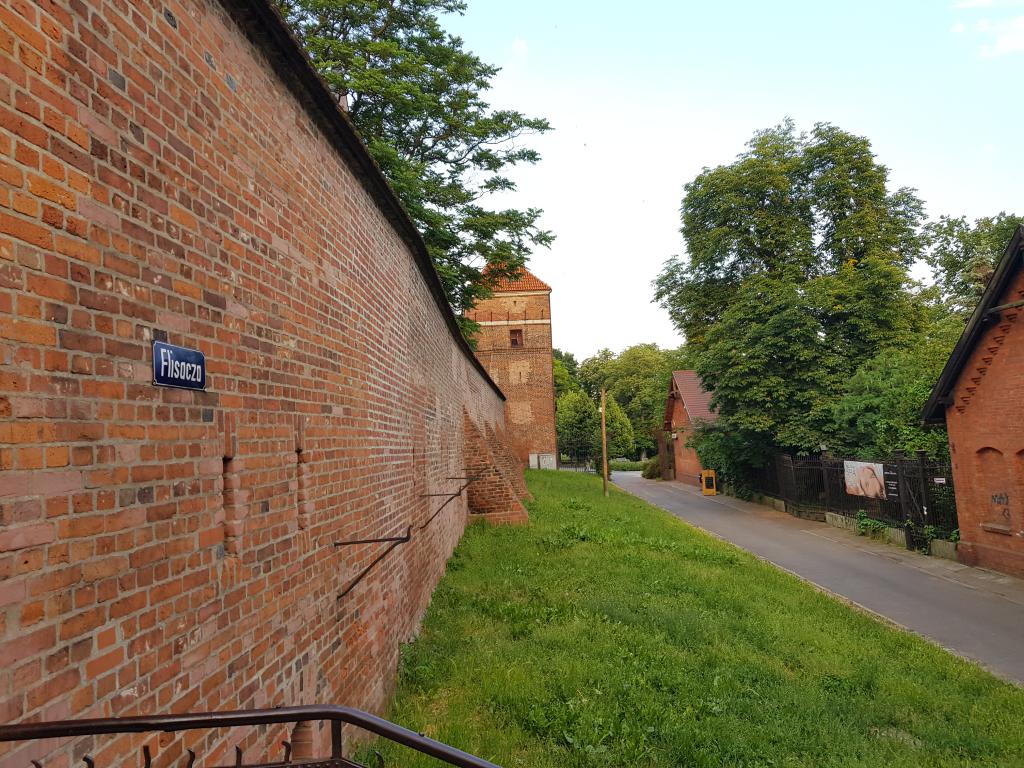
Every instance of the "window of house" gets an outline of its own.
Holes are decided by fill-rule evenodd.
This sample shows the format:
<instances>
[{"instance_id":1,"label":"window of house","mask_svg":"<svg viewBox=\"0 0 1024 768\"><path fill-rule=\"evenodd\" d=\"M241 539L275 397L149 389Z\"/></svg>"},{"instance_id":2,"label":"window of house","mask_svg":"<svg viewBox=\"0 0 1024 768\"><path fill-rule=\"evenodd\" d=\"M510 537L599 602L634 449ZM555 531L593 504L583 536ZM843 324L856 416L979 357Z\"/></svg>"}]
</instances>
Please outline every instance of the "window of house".
<instances>
[{"instance_id":1,"label":"window of house","mask_svg":"<svg viewBox=\"0 0 1024 768\"><path fill-rule=\"evenodd\" d=\"M514 348L523 346L523 333L522 329L514 329L510 331L510 346Z\"/></svg>"}]
</instances>

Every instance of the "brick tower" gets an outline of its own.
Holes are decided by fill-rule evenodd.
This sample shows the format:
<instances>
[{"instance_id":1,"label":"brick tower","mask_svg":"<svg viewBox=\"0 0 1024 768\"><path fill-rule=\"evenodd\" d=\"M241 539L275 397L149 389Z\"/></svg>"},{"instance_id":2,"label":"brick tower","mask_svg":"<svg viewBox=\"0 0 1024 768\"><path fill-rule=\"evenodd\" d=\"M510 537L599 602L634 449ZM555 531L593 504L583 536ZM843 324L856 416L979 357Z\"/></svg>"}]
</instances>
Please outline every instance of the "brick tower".
<instances>
[{"instance_id":1,"label":"brick tower","mask_svg":"<svg viewBox=\"0 0 1024 768\"><path fill-rule=\"evenodd\" d=\"M528 466L555 469L557 452L556 444L550 304L551 287L525 269L517 280L500 280L491 298L482 301L465 315L480 324L477 340L477 355L491 376L506 395L506 422L509 443L516 456Z\"/></svg>"}]
</instances>

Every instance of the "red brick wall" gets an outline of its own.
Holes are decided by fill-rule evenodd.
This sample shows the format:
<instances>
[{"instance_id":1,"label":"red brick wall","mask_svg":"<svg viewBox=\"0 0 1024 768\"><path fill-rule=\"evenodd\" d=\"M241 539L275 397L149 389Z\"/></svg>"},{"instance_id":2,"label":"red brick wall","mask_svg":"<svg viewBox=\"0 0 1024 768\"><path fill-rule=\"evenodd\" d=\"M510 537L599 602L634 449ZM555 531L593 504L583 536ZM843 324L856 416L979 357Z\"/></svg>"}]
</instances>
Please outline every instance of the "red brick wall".
<instances>
[{"instance_id":1,"label":"red brick wall","mask_svg":"<svg viewBox=\"0 0 1024 768\"><path fill-rule=\"evenodd\" d=\"M968 563L1024 576L1024 393L1024 310L1017 308L1003 311L979 340L952 394L952 402L946 413L952 459L961 541L958 550L961 559ZM1004 304L1024 300L1024 270L1020 272L996 304Z\"/></svg>"},{"instance_id":2,"label":"red brick wall","mask_svg":"<svg viewBox=\"0 0 1024 768\"><path fill-rule=\"evenodd\" d=\"M531 453L557 454L557 447L552 359L552 332L550 318L550 293L533 291L524 293L499 293L479 303L467 316L481 323L477 339L477 355L506 396L506 420L510 449L525 466ZM511 348L510 330L522 330L523 347Z\"/></svg>"},{"instance_id":3,"label":"red brick wall","mask_svg":"<svg viewBox=\"0 0 1024 768\"><path fill-rule=\"evenodd\" d=\"M337 702L380 711L391 691L400 642L411 637L467 518L464 496L396 551L342 601L336 595L379 550L379 544L335 549L337 540L397 534L430 516L438 500L423 495L455 489L466 468L462 417L501 429L504 404L454 339L406 240L266 56L213 0L159 3L112 0L0 0L0 702L0 721ZM151 386L151 342L159 337L206 353L208 392L162 389ZM256 734L219 734L195 743L204 765L226 764L230 744L253 745ZM78 743L106 767L139 746L141 737ZM21 768L54 744L34 744L23 750L0 745L0 765ZM163 738L157 767L178 759L189 737ZM67 755L46 765L68 766Z\"/></svg>"},{"instance_id":4,"label":"red brick wall","mask_svg":"<svg viewBox=\"0 0 1024 768\"><path fill-rule=\"evenodd\" d=\"M692 430L690 421L682 401L678 398L674 398L671 417L672 431L678 435L672 442L674 453L675 479L696 486L700 486L699 475L703 468L695 450L687 445Z\"/></svg>"},{"instance_id":5,"label":"red brick wall","mask_svg":"<svg viewBox=\"0 0 1024 768\"><path fill-rule=\"evenodd\" d=\"M471 517L499 524L520 524L528 522L527 513L520 500L522 494L517 491L511 473L498 453L497 444L492 432L488 429L488 435L482 434L468 415L465 421L465 445L467 474L474 479L468 489L467 500ZM522 477L522 468L515 468L518 476Z\"/></svg>"}]
</instances>

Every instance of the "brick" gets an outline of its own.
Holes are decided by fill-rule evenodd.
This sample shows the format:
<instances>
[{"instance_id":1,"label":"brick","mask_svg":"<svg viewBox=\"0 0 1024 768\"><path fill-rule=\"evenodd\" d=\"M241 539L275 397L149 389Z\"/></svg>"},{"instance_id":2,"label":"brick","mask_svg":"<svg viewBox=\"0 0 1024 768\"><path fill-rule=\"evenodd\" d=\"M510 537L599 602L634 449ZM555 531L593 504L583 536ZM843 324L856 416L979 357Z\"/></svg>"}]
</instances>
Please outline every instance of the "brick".
<instances>
[{"instance_id":1,"label":"brick","mask_svg":"<svg viewBox=\"0 0 1024 768\"><path fill-rule=\"evenodd\" d=\"M421 494L453 491L467 464L463 419L476 426L491 473L480 490L493 522L523 522L521 462L508 452L505 404L449 329L451 324L393 211L363 182L366 167L335 151L336 141L297 98L265 52L216 3L173 4L177 28L153 4L13 0L22 21L18 29L0 21L0 102L0 202L0 267L0 550L0 660L17 659L0 700L0 719L90 716L339 700L379 712L386 706L402 642L413 635L466 521L467 499L459 496L407 547L397 549L342 601L335 597L373 553L365 546L339 552L324 543L353 536L383 535L430 518L436 499ZM209 369L206 393L152 386L154 338L204 351ZM136 740L105 740L96 764L115 765L137 758ZM211 40L217 42L218 68L201 63ZM233 90L225 85L225 72L246 73Z\"/></svg>"},{"instance_id":2,"label":"brick","mask_svg":"<svg viewBox=\"0 0 1024 768\"><path fill-rule=\"evenodd\" d=\"M24 634L6 642L0 644L0 658L4 659L6 668L15 667L34 656L38 656L53 647L56 641L56 632L54 627L50 626Z\"/></svg>"},{"instance_id":3,"label":"brick","mask_svg":"<svg viewBox=\"0 0 1024 768\"><path fill-rule=\"evenodd\" d=\"M28 189L32 194L60 205L69 210L75 210L76 204L75 196L67 190L42 176L36 175L30 175L28 179Z\"/></svg>"},{"instance_id":4,"label":"brick","mask_svg":"<svg viewBox=\"0 0 1024 768\"><path fill-rule=\"evenodd\" d=\"M51 231L41 225L0 212L0 233L8 235L41 248L48 249L52 247L53 237Z\"/></svg>"},{"instance_id":5,"label":"brick","mask_svg":"<svg viewBox=\"0 0 1024 768\"><path fill-rule=\"evenodd\" d=\"M11 528L0 531L0 552L23 549L49 543L55 539L55 529L49 522L40 524Z\"/></svg>"}]
</instances>

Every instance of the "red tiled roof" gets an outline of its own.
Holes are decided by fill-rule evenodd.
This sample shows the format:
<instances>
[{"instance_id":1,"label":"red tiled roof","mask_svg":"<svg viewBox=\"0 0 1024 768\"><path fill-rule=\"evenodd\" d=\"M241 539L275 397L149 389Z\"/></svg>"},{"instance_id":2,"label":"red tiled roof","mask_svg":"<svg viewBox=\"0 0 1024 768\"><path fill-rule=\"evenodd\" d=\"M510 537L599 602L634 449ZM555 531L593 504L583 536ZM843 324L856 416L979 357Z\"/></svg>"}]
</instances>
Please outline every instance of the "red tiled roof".
<instances>
[{"instance_id":1,"label":"red tiled roof","mask_svg":"<svg viewBox=\"0 0 1024 768\"><path fill-rule=\"evenodd\" d=\"M697 373L692 370L673 371L673 379L674 389L679 392L682 402L691 421L715 422L718 415L710 408L711 394L705 390Z\"/></svg>"},{"instance_id":2,"label":"red tiled roof","mask_svg":"<svg viewBox=\"0 0 1024 768\"><path fill-rule=\"evenodd\" d=\"M526 269L524 267L519 278L513 280L506 278L500 278L492 290L496 293L506 293L528 291L552 291L551 287L542 281Z\"/></svg>"}]
</instances>

